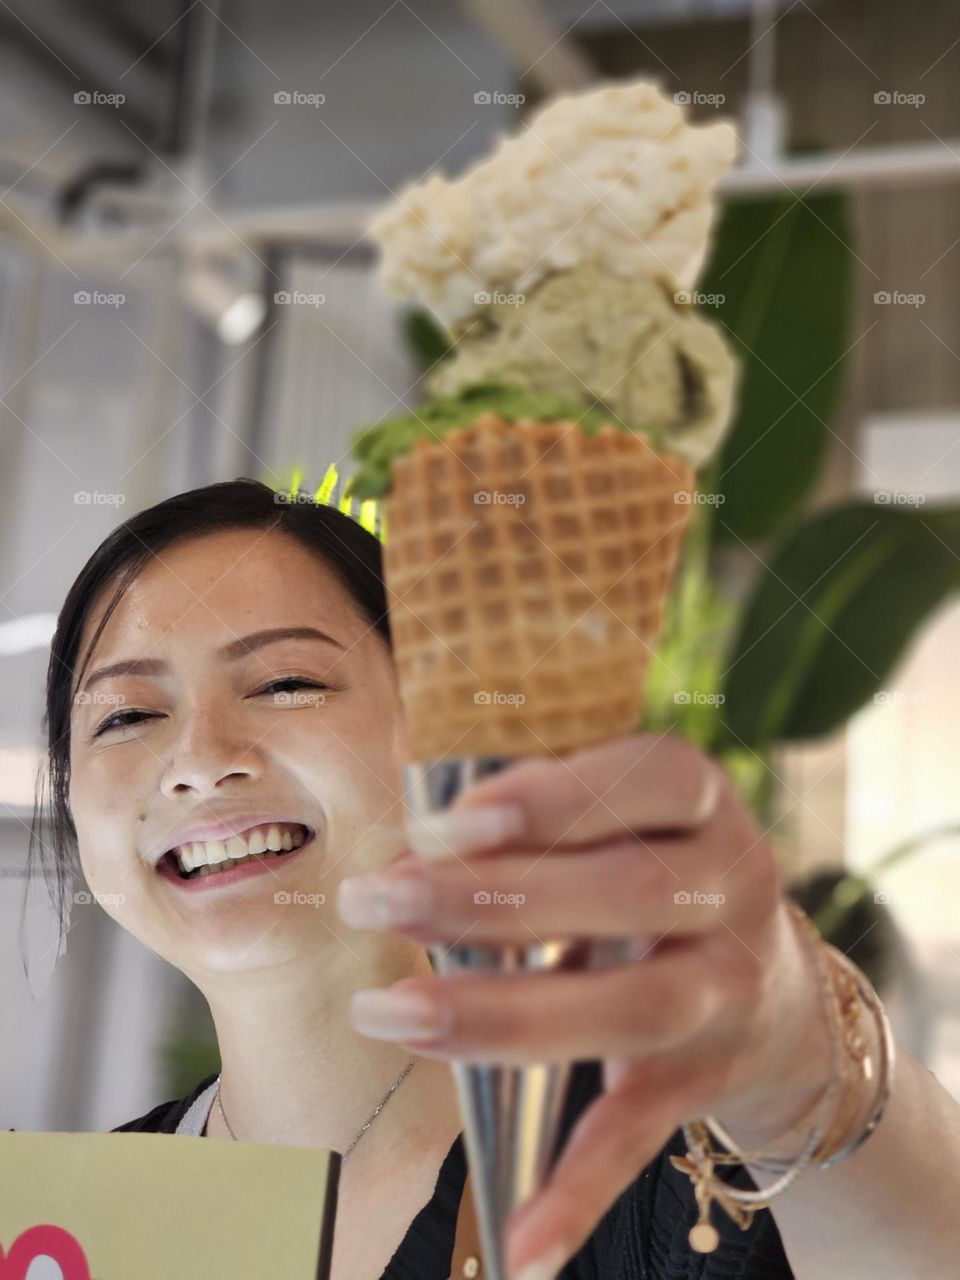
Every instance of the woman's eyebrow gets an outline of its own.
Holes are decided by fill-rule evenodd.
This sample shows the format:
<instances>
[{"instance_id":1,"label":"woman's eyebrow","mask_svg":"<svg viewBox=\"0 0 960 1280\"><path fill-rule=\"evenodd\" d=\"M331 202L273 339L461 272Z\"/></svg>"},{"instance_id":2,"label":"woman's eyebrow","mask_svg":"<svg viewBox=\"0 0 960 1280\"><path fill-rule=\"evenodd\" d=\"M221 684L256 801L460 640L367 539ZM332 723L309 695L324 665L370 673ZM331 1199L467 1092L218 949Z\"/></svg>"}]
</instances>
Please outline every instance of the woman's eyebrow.
<instances>
[{"instance_id":1,"label":"woman's eyebrow","mask_svg":"<svg viewBox=\"0 0 960 1280\"><path fill-rule=\"evenodd\" d=\"M306 626L286 626L258 631L229 642L218 650L218 654L230 661L234 661L268 644L285 639L310 639L332 644L342 650L346 647L333 637L315 628ZM169 671L169 665L161 659L140 659L122 660L95 670L84 684L85 692L97 682L112 676L129 674L162 675Z\"/></svg>"}]
</instances>

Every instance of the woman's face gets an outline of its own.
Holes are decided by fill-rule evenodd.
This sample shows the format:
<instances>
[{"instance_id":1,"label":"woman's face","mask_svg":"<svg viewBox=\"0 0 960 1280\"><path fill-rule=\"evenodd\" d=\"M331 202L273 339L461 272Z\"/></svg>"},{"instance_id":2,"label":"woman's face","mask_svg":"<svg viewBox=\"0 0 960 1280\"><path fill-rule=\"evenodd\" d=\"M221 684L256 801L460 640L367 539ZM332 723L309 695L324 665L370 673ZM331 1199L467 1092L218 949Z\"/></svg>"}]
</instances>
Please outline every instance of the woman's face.
<instances>
[{"instance_id":1,"label":"woman's face","mask_svg":"<svg viewBox=\"0 0 960 1280\"><path fill-rule=\"evenodd\" d=\"M151 560L125 592L88 663L72 710L70 803L87 883L109 914L154 951L192 977L276 964L333 941L339 932L333 904L339 879L382 862L402 846L402 715L390 651L325 564L293 539L275 531L231 530L184 541ZM184 880L167 852L187 828L224 820L236 831L269 829L271 819L300 824L316 834L299 849ZM254 634L288 627L314 628L330 640L301 636L259 641ZM82 655L112 592L108 587L90 612L82 639ZM99 670L120 663L144 664L143 669L97 676ZM215 845L197 841L206 845L202 857L220 855Z\"/></svg>"}]
</instances>

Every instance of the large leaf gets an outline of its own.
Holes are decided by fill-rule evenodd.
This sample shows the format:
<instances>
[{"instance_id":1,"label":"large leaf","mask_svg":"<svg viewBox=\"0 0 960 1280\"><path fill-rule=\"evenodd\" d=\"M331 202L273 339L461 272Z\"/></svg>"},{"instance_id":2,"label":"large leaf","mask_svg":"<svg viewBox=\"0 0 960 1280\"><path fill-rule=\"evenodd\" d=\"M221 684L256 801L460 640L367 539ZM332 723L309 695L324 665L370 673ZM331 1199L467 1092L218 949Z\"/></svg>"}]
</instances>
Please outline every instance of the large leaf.
<instances>
[{"instance_id":1,"label":"large leaf","mask_svg":"<svg viewBox=\"0 0 960 1280\"><path fill-rule=\"evenodd\" d=\"M960 589L960 508L907 508L857 502L815 516L798 526L760 573L742 619L725 677L721 736L756 749L782 739L809 739L832 731L882 687L922 620L952 592Z\"/></svg>"},{"instance_id":2,"label":"large leaf","mask_svg":"<svg viewBox=\"0 0 960 1280\"><path fill-rule=\"evenodd\" d=\"M736 414L724 446L705 481L724 496L723 521L716 523L715 537L753 540L786 527L818 478L846 365L855 263L845 197L841 194L812 195L801 202L787 193L782 197L727 202L719 223L711 257L697 289L723 298L716 311L742 368Z\"/></svg>"}]
</instances>

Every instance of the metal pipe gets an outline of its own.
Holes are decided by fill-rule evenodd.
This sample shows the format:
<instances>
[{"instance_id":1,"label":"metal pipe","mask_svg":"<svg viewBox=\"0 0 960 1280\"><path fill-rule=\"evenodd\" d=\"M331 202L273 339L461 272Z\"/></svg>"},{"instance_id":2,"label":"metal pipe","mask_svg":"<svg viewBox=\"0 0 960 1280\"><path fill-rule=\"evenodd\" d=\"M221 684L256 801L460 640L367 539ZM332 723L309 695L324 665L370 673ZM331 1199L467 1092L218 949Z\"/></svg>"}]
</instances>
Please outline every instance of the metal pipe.
<instances>
[{"instance_id":1,"label":"metal pipe","mask_svg":"<svg viewBox=\"0 0 960 1280\"><path fill-rule=\"evenodd\" d=\"M727 198L788 191L801 195L809 188L863 190L960 182L960 138L945 138L941 142L877 147L784 159L775 164L751 163L733 170L718 185L718 197ZM346 201L328 205L219 211L222 222L210 218L201 225L175 228L160 246L164 252L187 245L196 250L235 251L238 238L256 250L295 243L335 254L361 236L380 205ZM156 236L150 232L66 233L52 222L47 209L36 202L18 201L14 191L4 199L10 213L0 204L0 229L36 249L43 243L61 259L79 265L116 261L149 249Z\"/></svg>"}]
</instances>

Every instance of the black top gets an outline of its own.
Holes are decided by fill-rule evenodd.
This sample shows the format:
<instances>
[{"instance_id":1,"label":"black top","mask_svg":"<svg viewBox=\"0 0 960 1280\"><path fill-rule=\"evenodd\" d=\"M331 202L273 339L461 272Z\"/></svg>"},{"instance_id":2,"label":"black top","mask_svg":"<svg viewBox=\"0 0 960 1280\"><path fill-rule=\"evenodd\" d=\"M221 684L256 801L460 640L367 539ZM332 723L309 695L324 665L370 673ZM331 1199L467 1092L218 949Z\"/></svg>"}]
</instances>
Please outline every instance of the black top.
<instances>
[{"instance_id":1,"label":"black top","mask_svg":"<svg viewBox=\"0 0 960 1280\"><path fill-rule=\"evenodd\" d=\"M686 1237L697 1216L691 1180L671 1165L669 1154L684 1155L686 1147L681 1129L676 1131L662 1150L616 1200L581 1249L562 1270L557 1280L794 1280L771 1210L761 1209L744 1232L714 1205L711 1219L722 1239L712 1255L693 1252ZM382 1280L448 1280L459 1204L467 1173L462 1132L453 1142L440 1168L433 1196L417 1214L383 1274ZM563 1111L558 1145L562 1145L580 1114L602 1093L602 1063L597 1061L575 1063ZM184 1098L161 1104L146 1114L117 1128L114 1132L173 1132L195 1098L217 1077L211 1074ZM734 1166L724 1179L739 1187L755 1190L755 1184L743 1166Z\"/></svg>"}]
</instances>

